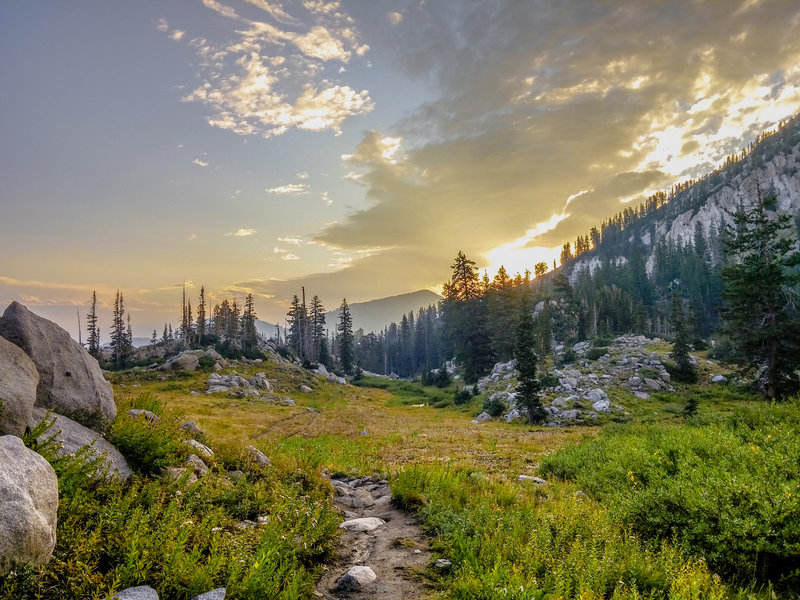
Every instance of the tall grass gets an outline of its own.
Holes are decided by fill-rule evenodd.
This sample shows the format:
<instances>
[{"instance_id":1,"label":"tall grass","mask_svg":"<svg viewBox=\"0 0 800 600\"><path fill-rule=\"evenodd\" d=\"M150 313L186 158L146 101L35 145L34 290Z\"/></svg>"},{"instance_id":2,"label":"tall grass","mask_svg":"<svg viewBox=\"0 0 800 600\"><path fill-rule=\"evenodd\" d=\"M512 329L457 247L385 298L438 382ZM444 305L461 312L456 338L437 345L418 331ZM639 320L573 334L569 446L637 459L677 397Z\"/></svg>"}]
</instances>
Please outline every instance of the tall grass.
<instances>
[{"instance_id":1,"label":"tall grass","mask_svg":"<svg viewBox=\"0 0 800 600\"><path fill-rule=\"evenodd\" d=\"M540 475L571 480L596 499L607 505L615 521L629 524L633 531L648 539L674 541L708 562L711 568L730 579L745 584L754 581L763 585L773 583L786 592L800 590L800 403L796 401L783 404L742 407L725 418L666 428L652 425L609 428L595 440L566 448L543 459Z\"/></svg>"},{"instance_id":2,"label":"tall grass","mask_svg":"<svg viewBox=\"0 0 800 600\"><path fill-rule=\"evenodd\" d=\"M538 487L534 484L490 480L477 471L457 470L445 467L412 467L402 472L393 486L393 493L399 503L416 508L436 538L434 549L453 563L452 569L441 577L439 584L447 597L462 599L616 598L720 599L734 597L701 560L688 558L678 549L667 542L654 545L648 544L615 519L600 505L565 486Z\"/></svg>"}]
</instances>

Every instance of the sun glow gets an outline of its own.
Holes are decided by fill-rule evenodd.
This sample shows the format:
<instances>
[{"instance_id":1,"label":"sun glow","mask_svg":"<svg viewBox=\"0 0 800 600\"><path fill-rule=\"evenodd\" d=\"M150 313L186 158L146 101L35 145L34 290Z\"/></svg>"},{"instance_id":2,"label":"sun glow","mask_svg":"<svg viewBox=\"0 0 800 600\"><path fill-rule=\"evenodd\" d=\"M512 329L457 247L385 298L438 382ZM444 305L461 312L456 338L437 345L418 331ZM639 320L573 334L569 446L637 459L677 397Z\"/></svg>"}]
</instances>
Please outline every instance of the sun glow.
<instances>
[{"instance_id":1,"label":"sun glow","mask_svg":"<svg viewBox=\"0 0 800 600\"><path fill-rule=\"evenodd\" d=\"M528 230L525 235L513 241L493 249L486 254L489 264L484 268L492 277L502 265L512 277L518 273L523 274L527 270L533 274L535 263L546 262L550 271L554 260L560 256L561 246L552 247L538 246L531 246L532 242L540 235L555 228L557 224L569 215L563 213L554 215L546 222L540 223L533 228ZM581 192L570 198L572 199L585 192Z\"/></svg>"}]
</instances>

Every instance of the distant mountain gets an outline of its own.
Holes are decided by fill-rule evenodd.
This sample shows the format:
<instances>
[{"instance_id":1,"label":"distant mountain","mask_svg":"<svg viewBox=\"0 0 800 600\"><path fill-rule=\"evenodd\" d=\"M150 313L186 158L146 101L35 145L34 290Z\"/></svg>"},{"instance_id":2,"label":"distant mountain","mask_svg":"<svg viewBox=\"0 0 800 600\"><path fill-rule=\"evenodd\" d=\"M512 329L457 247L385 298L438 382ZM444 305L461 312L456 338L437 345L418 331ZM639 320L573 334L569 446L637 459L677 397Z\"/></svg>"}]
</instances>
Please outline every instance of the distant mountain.
<instances>
[{"instance_id":1,"label":"distant mountain","mask_svg":"<svg viewBox=\"0 0 800 600\"><path fill-rule=\"evenodd\" d=\"M276 324L266 322L256 318L256 328L258 333L264 337L268 339L277 337L278 330Z\"/></svg>"},{"instance_id":2,"label":"distant mountain","mask_svg":"<svg viewBox=\"0 0 800 600\"><path fill-rule=\"evenodd\" d=\"M363 329L365 333L381 331L392 322L399 322L403 315L412 311L416 314L420 308L426 308L431 305L436 305L441 300L441 296L428 290L420 290L415 292L349 305L353 321L353 330ZM339 308L326 313L326 322L328 329L334 330L339 318Z\"/></svg>"}]
</instances>

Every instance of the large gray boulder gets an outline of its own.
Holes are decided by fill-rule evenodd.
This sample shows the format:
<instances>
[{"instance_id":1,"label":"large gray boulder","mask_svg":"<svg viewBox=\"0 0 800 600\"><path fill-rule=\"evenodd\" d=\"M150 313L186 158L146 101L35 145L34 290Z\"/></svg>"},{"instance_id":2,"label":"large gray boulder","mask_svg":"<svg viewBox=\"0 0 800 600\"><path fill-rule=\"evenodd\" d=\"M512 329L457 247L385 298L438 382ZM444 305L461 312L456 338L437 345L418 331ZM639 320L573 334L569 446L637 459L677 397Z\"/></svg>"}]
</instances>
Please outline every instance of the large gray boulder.
<instances>
[{"instance_id":1,"label":"large gray boulder","mask_svg":"<svg viewBox=\"0 0 800 600\"><path fill-rule=\"evenodd\" d=\"M116 408L111 385L104 379L98 363L87 351L71 338L66 331L54 323L31 312L24 306L13 301L6 309L0 320L0 335L23 349L36 366L39 374L36 406L48 408L71 417L88 426L99 428L116 418Z\"/></svg>"},{"instance_id":2,"label":"large gray boulder","mask_svg":"<svg viewBox=\"0 0 800 600\"><path fill-rule=\"evenodd\" d=\"M224 600L226 595L226 588L218 588L194 597L192 600Z\"/></svg>"},{"instance_id":3,"label":"large gray boulder","mask_svg":"<svg viewBox=\"0 0 800 600\"><path fill-rule=\"evenodd\" d=\"M41 435L37 441L41 442L53 436L55 441L61 445L57 455L62 456L75 453L85 446L91 446L96 459L101 457L108 470L108 475L116 475L125 481L131 474L131 470L124 457L116 448L98 433L65 416L50 412L49 420L54 421L50 428ZM40 408L34 408L31 427L36 425L46 418L47 410Z\"/></svg>"},{"instance_id":4,"label":"large gray boulder","mask_svg":"<svg viewBox=\"0 0 800 600\"><path fill-rule=\"evenodd\" d=\"M350 592L355 592L363 590L367 586L375 581L377 577L373 570L369 566L358 565L350 568L338 582L335 587L335 591Z\"/></svg>"},{"instance_id":5,"label":"large gray boulder","mask_svg":"<svg viewBox=\"0 0 800 600\"><path fill-rule=\"evenodd\" d=\"M34 364L21 348L1 337L0 338L0 435L9 435L22 436L31 417L36 397L36 390L39 380L39 375Z\"/></svg>"},{"instance_id":6,"label":"large gray boulder","mask_svg":"<svg viewBox=\"0 0 800 600\"><path fill-rule=\"evenodd\" d=\"M53 468L42 456L25 447L21 439L15 436L2 436L0 440L0 523L0 575L7 573L17 565L28 564L46 564L50 558L55 545L58 503L58 481Z\"/></svg>"},{"instance_id":7,"label":"large gray boulder","mask_svg":"<svg viewBox=\"0 0 800 600\"><path fill-rule=\"evenodd\" d=\"M186 371L195 371L199 365L199 356L193 351L184 351L184 352L162 365L161 370ZM201 351L201 356L203 355Z\"/></svg>"}]
</instances>

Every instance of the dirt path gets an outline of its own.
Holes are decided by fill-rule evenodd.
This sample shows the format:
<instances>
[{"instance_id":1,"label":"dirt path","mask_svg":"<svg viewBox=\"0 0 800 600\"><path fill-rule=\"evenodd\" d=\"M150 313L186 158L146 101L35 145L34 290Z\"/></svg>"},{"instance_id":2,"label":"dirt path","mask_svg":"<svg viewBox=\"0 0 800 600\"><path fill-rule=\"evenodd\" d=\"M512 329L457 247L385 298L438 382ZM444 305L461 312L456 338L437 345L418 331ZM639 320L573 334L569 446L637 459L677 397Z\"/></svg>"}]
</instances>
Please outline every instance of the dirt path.
<instances>
[{"instance_id":1,"label":"dirt path","mask_svg":"<svg viewBox=\"0 0 800 600\"><path fill-rule=\"evenodd\" d=\"M337 493L335 504L343 513L346 520L374 517L385 522L372 530L360 532L344 530L340 538L336 557L316 586L315 596L329 600L338 599L362 600L378 598L382 600L422 600L432 596L432 589L427 586L421 572L425 570L430 560L427 542L416 516L395 506L391 501L390 487L386 481L377 482L368 477L359 479L343 478L330 480ZM354 566L368 566L377 577L374 581L349 589L342 589L342 577ZM362 526L375 525L377 521L358 521Z\"/></svg>"}]
</instances>

